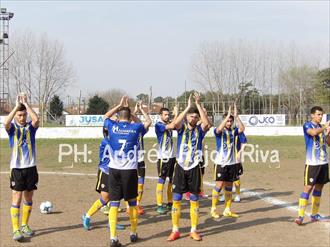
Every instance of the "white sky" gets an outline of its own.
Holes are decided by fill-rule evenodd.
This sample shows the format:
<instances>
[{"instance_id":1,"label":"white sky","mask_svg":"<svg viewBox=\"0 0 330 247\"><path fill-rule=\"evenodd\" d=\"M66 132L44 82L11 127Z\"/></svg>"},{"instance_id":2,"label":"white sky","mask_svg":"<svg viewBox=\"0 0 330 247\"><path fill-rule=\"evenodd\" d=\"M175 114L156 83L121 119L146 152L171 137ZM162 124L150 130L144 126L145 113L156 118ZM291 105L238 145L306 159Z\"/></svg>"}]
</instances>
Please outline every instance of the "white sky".
<instances>
[{"instance_id":1,"label":"white sky","mask_svg":"<svg viewBox=\"0 0 330 247\"><path fill-rule=\"evenodd\" d=\"M74 89L64 93L76 96L81 88L84 95L93 91L114 88L120 88L126 90L132 97L142 92L148 93L149 87L153 85L153 97L170 95L174 97L182 93L184 89L184 81L187 80L188 89L197 88L195 84L189 81L192 56L197 52L199 44L203 41L225 40L241 38L251 40L280 41L313 45L324 44L329 45L329 1L294 1L290 2L278 1L216 1L183 1L179 2L169 1L156 2L146 1L142 2L134 1L117 2L113 1L1 1L1 6L16 14L10 24L11 32L29 29L36 33L47 33L49 37L59 40L63 43L69 60L73 63L78 79Z\"/></svg>"}]
</instances>

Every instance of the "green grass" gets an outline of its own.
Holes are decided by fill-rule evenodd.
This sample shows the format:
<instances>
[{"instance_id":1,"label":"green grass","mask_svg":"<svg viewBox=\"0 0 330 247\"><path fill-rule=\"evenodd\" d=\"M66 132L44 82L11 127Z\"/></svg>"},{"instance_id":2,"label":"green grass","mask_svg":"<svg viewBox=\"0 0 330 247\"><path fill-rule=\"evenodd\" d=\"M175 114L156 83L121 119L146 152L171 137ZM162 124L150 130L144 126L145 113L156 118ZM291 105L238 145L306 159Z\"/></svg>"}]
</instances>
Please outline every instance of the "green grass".
<instances>
[{"instance_id":1,"label":"green grass","mask_svg":"<svg viewBox=\"0 0 330 247\"><path fill-rule=\"evenodd\" d=\"M69 166L73 163L83 168L91 168L95 169L95 166L98 162L98 150L101 139L39 139L37 142L37 158L39 167L47 169L61 169L65 166ZM297 162L304 163L305 153L304 141L302 137L265 137L249 136L248 139L249 144L258 145L258 150L264 152L267 150L278 150L279 152L281 166L288 165L293 162ZM59 164L59 146L62 144L68 144L72 146L76 143L78 152L84 151L84 144L87 144L87 150L92 152L88 156L88 160L92 160L91 163L83 161L81 155L79 160L76 164L74 161L74 155L63 157L63 162ZM0 140L1 170L5 170L9 168L10 152L9 146L7 140ZM215 149L215 139L210 137L205 139L204 144L208 144L208 150L211 151ZM156 143L156 138L145 138L145 145L147 151ZM250 169L260 168L266 165L265 164L257 163L253 163L248 160L244 163L251 168Z\"/></svg>"}]
</instances>

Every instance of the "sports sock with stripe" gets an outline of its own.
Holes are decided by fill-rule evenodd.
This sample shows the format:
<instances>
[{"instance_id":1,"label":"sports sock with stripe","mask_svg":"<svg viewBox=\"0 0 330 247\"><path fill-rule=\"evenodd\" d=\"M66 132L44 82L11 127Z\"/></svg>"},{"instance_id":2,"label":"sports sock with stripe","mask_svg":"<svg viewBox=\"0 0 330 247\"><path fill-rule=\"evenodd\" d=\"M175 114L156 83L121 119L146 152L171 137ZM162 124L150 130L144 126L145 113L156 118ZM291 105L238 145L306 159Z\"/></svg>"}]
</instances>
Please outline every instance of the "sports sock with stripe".
<instances>
[{"instance_id":1,"label":"sports sock with stripe","mask_svg":"<svg viewBox=\"0 0 330 247\"><path fill-rule=\"evenodd\" d=\"M32 209L32 204L34 203L30 202L25 202L23 203L22 214L22 224L23 226L28 224L29 219Z\"/></svg>"}]
</instances>

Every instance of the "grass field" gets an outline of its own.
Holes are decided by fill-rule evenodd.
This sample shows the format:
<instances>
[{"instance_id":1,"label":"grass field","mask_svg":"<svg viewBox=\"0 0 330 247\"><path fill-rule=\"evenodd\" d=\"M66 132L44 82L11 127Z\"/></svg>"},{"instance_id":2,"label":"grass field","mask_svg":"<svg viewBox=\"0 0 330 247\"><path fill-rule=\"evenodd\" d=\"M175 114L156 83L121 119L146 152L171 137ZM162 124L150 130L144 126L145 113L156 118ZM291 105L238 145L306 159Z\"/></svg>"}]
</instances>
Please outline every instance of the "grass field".
<instances>
[{"instance_id":1,"label":"grass field","mask_svg":"<svg viewBox=\"0 0 330 247\"><path fill-rule=\"evenodd\" d=\"M292 207L296 207L298 198L303 186L303 177L305 154L303 137L256 137L252 136L247 139L258 150L259 162L253 162L247 158L244 163L244 174L242 178L242 187L247 190L242 195L242 202L233 204L233 208L241 217L237 219L224 219L214 220L209 217L210 200L202 200L200 211L200 230L204 237L202 244L194 242L186 237L189 231L189 209L184 201L181 222L183 237L174 243L167 243L166 238L171 229L170 215L160 216L154 212L155 202L155 180L147 179L144 192L143 203L147 213L139 218L139 234L142 240L134 245L141 246L169 245L170 246L266 246L329 246L329 222L309 224L299 227L292 222L297 213ZM39 188L34 197L35 209L31 217L31 225L36 231L36 235L23 245L34 246L104 246L109 244L106 223L107 218L99 212L93 219L93 229L86 233L82 227L80 217L98 196L94 190L96 179L99 139L72 139L50 140L40 139L37 143L38 170L41 171ZM1 220L0 231L1 246L7 246L16 244L11 240L11 231L9 211L10 203L10 195L8 175L9 167L9 148L6 140L1 140L0 144L1 156L0 168L1 172L1 209L0 216ZM87 159L91 162L82 162L82 155L76 164L72 155L63 158L62 164L58 160L60 144L77 144L77 148L80 153L86 143L89 153ZM324 189L321 205L321 213L326 216L330 216L330 199L329 184ZM53 202L56 210L54 214L48 215L43 215L38 212L38 207L45 199ZM271 163L269 157L265 163L261 162L261 156L267 151L278 150L279 156L279 162ZM155 164L147 162L147 176L152 177L157 176ZM206 170L204 181L212 182L213 164L210 163ZM128 244L129 229L119 233L119 238L123 244ZM209 151L214 149L216 141L212 138L207 138L205 142ZM145 139L146 151L154 146L156 139ZM119 215L120 221L128 226L127 216L123 213ZM212 187L205 184L205 193L210 194ZM219 205L219 210L223 210L223 205ZM72 175L66 173L82 173ZM51 174L42 172L57 172ZM278 204L279 200L285 204ZM309 206L307 212L311 211Z\"/></svg>"}]
</instances>

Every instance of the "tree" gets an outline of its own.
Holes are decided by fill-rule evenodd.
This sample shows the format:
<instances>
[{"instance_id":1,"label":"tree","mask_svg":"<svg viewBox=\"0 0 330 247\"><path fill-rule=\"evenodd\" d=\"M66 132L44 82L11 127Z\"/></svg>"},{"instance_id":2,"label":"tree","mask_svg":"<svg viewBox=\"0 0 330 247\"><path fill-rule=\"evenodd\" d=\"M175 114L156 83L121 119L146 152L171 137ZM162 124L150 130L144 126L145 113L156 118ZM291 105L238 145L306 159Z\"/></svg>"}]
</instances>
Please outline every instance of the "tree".
<instances>
[{"instance_id":1,"label":"tree","mask_svg":"<svg viewBox=\"0 0 330 247\"><path fill-rule=\"evenodd\" d=\"M314 95L314 100L316 105L322 105L329 106L330 108L330 68L326 68L326 69L321 70L317 73L315 82ZM329 108L328 112L330 110Z\"/></svg>"},{"instance_id":2,"label":"tree","mask_svg":"<svg viewBox=\"0 0 330 247\"><path fill-rule=\"evenodd\" d=\"M13 46L13 50L15 50L13 57L10 61L10 70L13 80L13 90L15 93L10 96L15 99L16 94L21 91L24 91L28 93L31 102L38 102L40 115L42 125L44 121L43 116L50 100L55 94L59 93L72 84L75 78L72 65L67 61L63 44L56 40L50 39L46 34L36 35L31 32L27 31L24 33L17 33L14 35Z\"/></svg>"},{"instance_id":3,"label":"tree","mask_svg":"<svg viewBox=\"0 0 330 247\"><path fill-rule=\"evenodd\" d=\"M50 102L49 110L51 115L56 118L58 118L62 116L63 110L63 103L60 99L58 95L54 95Z\"/></svg>"},{"instance_id":4,"label":"tree","mask_svg":"<svg viewBox=\"0 0 330 247\"><path fill-rule=\"evenodd\" d=\"M156 103L163 103L164 102L164 98L160 96L156 97L154 99L155 104Z\"/></svg>"},{"instance_id":5,"label":"tree","mask_svg":"<svg viewBox=\"0 0 330 247\"><path fill-rule=\"evenodd\" d=\"M107 111L109 107L109 105L103 98L98 96L99 95L96 95L89 99L87 111L86 113L89 114L105 114Z\"/></svg>"},{"instance_id":6,"label":"tree","mask_svg":"<svg viewBox=\"0 0 330 247\"><path fill-rule=\"evenodd\" d=\"M147 103L149 102L149 95L147 94L141 93L136 96L137 101L141 101Z\"/></svg>"},{"instance_id":7,"label":"tree","mask_svg":"<svg viewBox=\"0 0 330 247\"><path fill-rule=\"evenodd\" d=\"M124 91L125 90L115 88L113 89L108 90L101 92L97 94L104 99L111 107L117 104L118 104L123 96L128 94Z\"/></svg>"}]
</instances>

